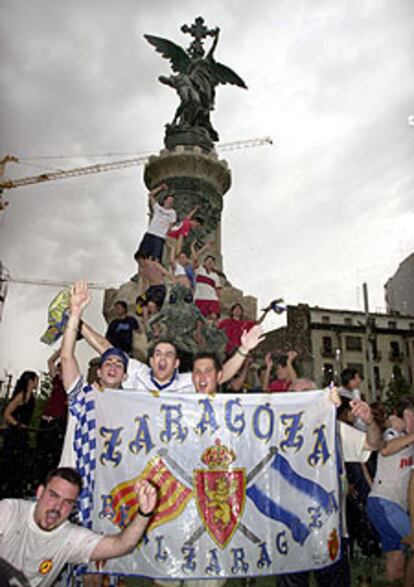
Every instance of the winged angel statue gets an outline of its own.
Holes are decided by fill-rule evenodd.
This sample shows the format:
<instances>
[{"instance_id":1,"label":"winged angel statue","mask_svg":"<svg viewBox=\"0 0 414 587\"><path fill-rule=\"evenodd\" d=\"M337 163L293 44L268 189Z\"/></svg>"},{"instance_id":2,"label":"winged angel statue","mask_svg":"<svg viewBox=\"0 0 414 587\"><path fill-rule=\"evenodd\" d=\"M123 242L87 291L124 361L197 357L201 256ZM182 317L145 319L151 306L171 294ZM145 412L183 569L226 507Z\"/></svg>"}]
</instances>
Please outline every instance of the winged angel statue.
<instances>
[{"instance_id":1,"label":"winged angel statue","mask_svg":"<svg viewBox=\"0 0 414 587\"><path fill-rule=\"evenodd\" d=\"M160 82L175 89L180 99L180 103L171 124L167 126L167 133L176 130L187 131L191 129L202 133L212 142L220 140L218 134L211 124L210 113L214 109L215 97L215 89L217 85L229 83L247 89L246 84L235 72L226 66L215 61L214 54L219 38L219 27L211 30L204 26L204 19L199 16L191 27L185 25L180 29L186 33L190 33L194 39L187 50L166 39L149 35L144 35L147 41L165 58L169 60L174 74L168 77L162 75L158 78ZM209 51L206 55L201 41L208 36L214 37Z\"/></svg>"}]
</instances>

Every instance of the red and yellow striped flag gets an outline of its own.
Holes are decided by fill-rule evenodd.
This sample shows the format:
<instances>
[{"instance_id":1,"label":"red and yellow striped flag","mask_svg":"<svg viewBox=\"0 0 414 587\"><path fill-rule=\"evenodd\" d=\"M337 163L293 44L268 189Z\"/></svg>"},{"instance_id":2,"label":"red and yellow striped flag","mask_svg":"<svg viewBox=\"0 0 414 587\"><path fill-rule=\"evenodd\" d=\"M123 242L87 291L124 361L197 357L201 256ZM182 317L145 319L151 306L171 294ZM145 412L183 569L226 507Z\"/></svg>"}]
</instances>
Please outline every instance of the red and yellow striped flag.
<instances>
[{"instance_id":1,"label":"red and yellow striped flag","mask_svg":"<svg viewBox=\"0 0 414 587\"><path fill-rule=\"evenodd\" d=\"M112 508L114 515L112 522L120 527L124 527L135 515L139 506L134 489L136 481L145 479L151 482L158 489L158 504L147 529L147 532L179 516L185 508L188 502L193 496L193 491L181 483L171 472L161 457L156 457L149 461L140 475L132 479L119 484L112 490L110 494L112 498Z\"/></svg>"}]
</instances>

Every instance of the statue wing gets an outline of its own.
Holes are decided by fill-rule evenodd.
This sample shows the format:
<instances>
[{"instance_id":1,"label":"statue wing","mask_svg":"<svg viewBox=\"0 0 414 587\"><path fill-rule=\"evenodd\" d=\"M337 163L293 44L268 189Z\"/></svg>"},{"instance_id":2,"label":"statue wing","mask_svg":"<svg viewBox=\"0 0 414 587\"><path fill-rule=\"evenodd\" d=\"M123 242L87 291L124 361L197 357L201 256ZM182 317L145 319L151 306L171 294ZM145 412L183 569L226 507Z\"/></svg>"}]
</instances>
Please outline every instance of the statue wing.
<instances>
[{"instance_id":1,"label":"statue wing","mask_svg":"<svg viewBox=\"0 0 414 587\"><path fill-rule=\"evenodd\" d=\"M172 70L178 73L186 73L190 62L190 58L184 50L179 46L167 39L162 38L145 34L144 37L150 44L154 46L156 51L171 62Z\"/></svg>"},{"instance_id":2,"label":"statue wing","mask_svg":"<svg viewBox=\"0 0 414 587\"><path fill-rule=\"evenodd\" d=\"M224 84L228 83L234 85L247 89L247 85L245 83L233 70L226 66L213 60L213 66L215 75L218 82Z\"/></svg>"}]
</instances>

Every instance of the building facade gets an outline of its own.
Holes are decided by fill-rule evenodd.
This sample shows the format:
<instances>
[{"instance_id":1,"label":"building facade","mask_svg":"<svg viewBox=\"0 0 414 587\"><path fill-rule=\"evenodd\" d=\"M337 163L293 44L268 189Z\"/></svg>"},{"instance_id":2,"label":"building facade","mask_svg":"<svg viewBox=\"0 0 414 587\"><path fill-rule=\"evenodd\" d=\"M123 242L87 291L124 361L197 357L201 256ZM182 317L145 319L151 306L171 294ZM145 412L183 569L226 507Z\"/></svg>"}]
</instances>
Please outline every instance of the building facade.
<instances>
[{"instance_id":1,"label":"building facade","mask_svg":"<svg viewBox=\"0 0 414 587\"><path fill-rule=\"evenodd\" d=\"M341 371L347 367L358 368L364 379L361 390L371 402L374 398L368 394L368 384L373 378L375 388L375 399L385 398L387 386L395 378L401 375L413 386L414 372L414 316L373 313L369 315L368 326L365 314L357 311L328 309L301 304L287 307L287 326L268 333L260 348L262 352L272 352L273 356L284 353L291 349L298 352L298 369L301 376L313 379L321 388L333 380L338 382ZM369 362L369 345L373 361Z\"/></svg>"},{"instance_id":2,"label":"building facade","mask_svg":"<svg viewBox=\"0 0 414 587\"><path fill-rule=\"evenodd\" d=\"M398 313L404 315L414 315L414 252L400 263L399 267L394 276L389 279L385 285L385 296L388 313Z\"/></svg>"}]
</instances>

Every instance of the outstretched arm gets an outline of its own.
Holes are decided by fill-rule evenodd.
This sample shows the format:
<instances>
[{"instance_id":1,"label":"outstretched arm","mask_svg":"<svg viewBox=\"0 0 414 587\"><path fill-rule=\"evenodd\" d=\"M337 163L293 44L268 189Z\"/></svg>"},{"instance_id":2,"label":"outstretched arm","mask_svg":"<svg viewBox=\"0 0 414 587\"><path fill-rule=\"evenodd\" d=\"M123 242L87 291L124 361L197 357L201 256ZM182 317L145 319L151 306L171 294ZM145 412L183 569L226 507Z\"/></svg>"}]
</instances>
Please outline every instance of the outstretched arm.
<instances>
[{"instance_id":1,"label":"outstretched arm","mask_svg":"<svg viewBox=\"0 0 414 587\"><path fill-rule=\"evenodd\" d=\"M223 365L222 378L220 383L224 383L233 377L241 367L249 352L255 348L258 344L264 340L263 330L261 325L255 325L248 331L243 331L241 338L241 346L236 351L234 355Z\"/></svg>"},{"instance_id":2,"label":"outstretched arm","mask_svg":"<svg viewBox=\"0 0 414 587\"><path fill-rule=\"evenodd\" d=\"M194 215L195 214L199 207L198 203L189 213L187 216L187 218L191 220Z\"/></svg>"},{"instance_id":3,"label":"outstretched arm","mask_svg":"<svg viewBox=\"0 0 414 587\"><path fill-rule=\"evenodd\" d=\"M355 399L350 402L352 416L353 414L354 418L361 418L367 426L365 446L365 450L381 450L383 443L382 437L380 429L376 423L370 407L367 403L361 400Z\"/></svg>"},{"instance_id":4,"label":"outstretched arm","mask_svg":"<svg viewBox=\"0 0 414 587\"><path fill-rule=\"evenodd\" d=\"M157 202L156 198L157 194L163 190L168 188L167 184L163 183L162 183L155 188L149 192L148 196L151 204L153 207L156 202Z\"/></svg>"},{"instance_id":5,"label":"outstretched arm","mask_svg":"<svg viewBox=\"0 0 414 587\"><path fill-rule=\"evenodd\" d=\"M105 337L97 332L88 324L82 321L81 326L81 334L88 344L97 352L101 355L108 349L114 346Z\"/></svg>"},{"instance_id":6,"label":"outstretched arm","mask_svg":"<svg viewBox=\"0 0 414 587\"><path fill-rule=\"evenodd\" d=\"M196 268L199 266L199 259L202 254L206 251L211 248L212 244L210 241L207 241L200 249L196 250L194 242L191 245L191 256L193 264L193 267Z\"/></svg>"},{"instance_id":7,"label":"outstretched arm","mask_svg":"<svg viewBox=\"0 0 414 587\"><path fill-rule=\"evenodd\" d=\"M90 302L90 296L86 281L77 281L71 289L70 306L70 315L64 332L62 344L60 352L62 369L62 376L63 384L66 390L70 389L75 381L79 376L79 367L74 352L81 316L84 310Z\"/></svg>"},{"instance_id":8,"label":"outstretched arm","mask_svg":"<svg viewBox=\"0 0 414 587\"><path fill-rule=\"evenodd\" d=\"M293 382L297 380L297 374L293 365L294 360L297 356L297 352L295 351L289 351L287 354L287 363L286 365L288 369L289 375L289 381Z\"/></svg>"},{"instance_id":9,"label":"outstretched arm","mask_svg":"<svg viewBox=\"0 0 414 587\"><path fill-rule=\"evenodd\" d=\"M105 560L123 556L133 551L140 540L150 519L150 514L154 511L157 500L156 488L147 481L140 481L135 484L135 490L139 506L137 514L130 524L122 531L117 534L111 535L105 535L96 546L91 555L90 560L93 561Z\"/></svg>"},{"instance_id":10,"label":"outstretched arm","mask_svg":"<svg viewBox=\"0 0 414 587\"><path fill-rule=\"evenodd\" d=\"M409 446L414 443L414 433L406 434L406 435L395 438L385 441L385 445L383 447L380 452L382 456L389 456L394 454Z\"/></svg>"}]
</instances>

